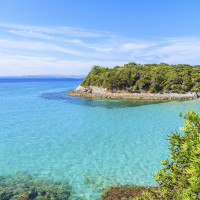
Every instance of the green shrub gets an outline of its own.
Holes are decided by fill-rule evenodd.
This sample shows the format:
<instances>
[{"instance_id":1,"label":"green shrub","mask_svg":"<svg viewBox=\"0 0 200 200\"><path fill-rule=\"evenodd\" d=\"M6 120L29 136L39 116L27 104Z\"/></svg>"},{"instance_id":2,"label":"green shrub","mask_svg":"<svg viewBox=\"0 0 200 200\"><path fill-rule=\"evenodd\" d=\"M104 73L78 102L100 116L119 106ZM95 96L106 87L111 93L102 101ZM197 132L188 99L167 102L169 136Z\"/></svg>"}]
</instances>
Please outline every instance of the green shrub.
<instances>
[{"instance_id":1,"label":"green shrub","mask_svg":"<svg viewBox=\"0 0 200 200\"><path fill-rule=\"evenodd\" d=\"M195 91L200 91L200 66L178 65L169 65L165 63L155 64L146 64L142 65L131 62L121 67L116 65L114 68L106 68L98 66L93 66L90 72L85 78L81 84L83 86L100 86L111 90L116 89L120 90L125 89L132 87L133 88L137 88L142 91L159 92L165 92L166 90L172 92L182 92L180 93L192 91L197 92Z\"/></svg>"},{"instance_id":2,"label":"green shrub","mask_svg":"<svg viewBox=\"0 0 200 200\"><path fill-rule=\"evenodd\" d=\"M159 186L160 190L155 191L151 189L145 194L143 198L138 198L144 200L151 199L174 200L200 200L200 116L191 110L186 112L184 116L185 120L185 127L180 128L182 133L176 131L171 133L173 134L168 138L170 144L169 149L171 153L169 155L169 159L161 161L161 165L165 166L163 169L157 172L154 178L157 182Z\"/></svg>"}]
</instances>

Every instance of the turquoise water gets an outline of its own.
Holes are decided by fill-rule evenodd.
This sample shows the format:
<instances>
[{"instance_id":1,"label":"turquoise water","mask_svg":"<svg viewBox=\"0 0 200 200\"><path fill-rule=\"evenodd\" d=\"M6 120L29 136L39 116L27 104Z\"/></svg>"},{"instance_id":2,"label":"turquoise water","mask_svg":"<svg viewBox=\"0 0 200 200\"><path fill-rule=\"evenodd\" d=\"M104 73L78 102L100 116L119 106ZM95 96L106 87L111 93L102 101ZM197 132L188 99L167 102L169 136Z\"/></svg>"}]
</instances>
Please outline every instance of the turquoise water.
<instances>
[{"instance_id":1,"label":"turquoise water","mask_svg":"<svg viewBox=\"0 0 200 200\"><path fill-rule=\"evenodd\" d=\"M173 101L164 103L152 101L132 101L89 99L67 96L66 91L74 88L80 84L81 80L63 79L56 80L54 79L0 79L0 175L12 174L16 172L24 172L35 173L42 177L50 178L54 180L67 180L72 187L73 193L70 199L89 199L87 200L99 199L101 194L108 186L119 185L156 185L152 178L156 170L160 169L160 160L165 159L168 154L166 137L174 130L183 125L183 119L179 118L179 113L191 108L200 113L200 99L189 101Z\"/></svg>"}]
</instances>

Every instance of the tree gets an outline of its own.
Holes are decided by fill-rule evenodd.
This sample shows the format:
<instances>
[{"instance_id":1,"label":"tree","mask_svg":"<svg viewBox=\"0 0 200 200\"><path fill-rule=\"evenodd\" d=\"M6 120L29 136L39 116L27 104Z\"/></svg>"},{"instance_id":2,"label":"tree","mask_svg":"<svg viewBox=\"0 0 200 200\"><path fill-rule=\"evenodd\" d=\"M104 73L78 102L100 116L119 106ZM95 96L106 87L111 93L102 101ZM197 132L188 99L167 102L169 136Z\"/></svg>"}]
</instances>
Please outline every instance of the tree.
<instances>
[{"instance_id":1,"label":"tree","mask_svg":"<svg viewBox=\"0 0 200 200\"><path fill-rule=\"evenodd\" d=\"M152 199L175 200L200 200L200 116L191 110L186 112L184 116L185 120L185 127L180 128L184 135L176 131L171 133L173 134L168 138L170 144L169 149L171 152L169 155L169 159L161 161L161 165L165 166L163 169L157 172L154 178L157 182L160 189L156 191L151 189L146 193L142 199Z\"/></svg>"},{"instance_id":2,"label":"tree","mask_svg":"<svg viewBox=\"0 0 200 200\"><path fill-rule=\"evenodd\" d=\"M131 62L121 67L116 65L114 68L106 68L98 66L93 66L89 74L85 78L81 84L83 86L98 86L113 90L112 88L119 90L129 90L132 88L138 88L142 91L146 92L148 91L157 93L166 91L182 93L189 92L189 91L194 92L200 91L200 66L176 65L171 65L160 63L162 64L148 64L142 65Z\"/></svg>"}]
</instances>

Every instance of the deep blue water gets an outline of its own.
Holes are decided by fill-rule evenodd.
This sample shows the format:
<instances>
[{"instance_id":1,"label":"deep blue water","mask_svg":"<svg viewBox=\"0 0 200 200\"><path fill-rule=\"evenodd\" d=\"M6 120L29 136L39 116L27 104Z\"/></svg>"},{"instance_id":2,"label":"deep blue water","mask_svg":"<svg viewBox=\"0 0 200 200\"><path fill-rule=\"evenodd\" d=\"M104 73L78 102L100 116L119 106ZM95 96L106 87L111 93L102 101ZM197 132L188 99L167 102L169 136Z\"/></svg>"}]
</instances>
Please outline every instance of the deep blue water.
<instances>
[{"instance_id":1,"label":"deep blue water","mask_svg":"<svg viewBox=\"0 0 200 200\"><path fill-rule=\"evenodd\" d=\"M193 109L200 113L200 99L188 101L173 101L169 102L145 101L90 99L68 96L66 92L78 86L82 80L70 79L0 79L0 175L12 174L16 172L24 172L35 173L42 177L50 178L54 180L68 180L73 189L72 199L79 197L90 200L99 199L101 194L108 186L123 185L156 185L152 178L156 170L160 169L160 161L166 158L169 152L167 148L168 143L165 139L171 132L183 125L183 120L179 116L180 112L184 113L188 109Z\"/></svg>"}]
</instances>

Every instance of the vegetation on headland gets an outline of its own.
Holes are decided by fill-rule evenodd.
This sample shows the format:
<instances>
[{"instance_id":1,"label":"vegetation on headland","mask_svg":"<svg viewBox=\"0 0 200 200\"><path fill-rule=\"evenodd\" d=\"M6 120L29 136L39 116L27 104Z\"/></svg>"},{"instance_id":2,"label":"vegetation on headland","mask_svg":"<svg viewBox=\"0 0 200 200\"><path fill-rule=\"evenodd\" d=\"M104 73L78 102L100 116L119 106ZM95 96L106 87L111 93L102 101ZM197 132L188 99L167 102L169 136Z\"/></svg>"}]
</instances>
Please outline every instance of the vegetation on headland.
<instances>
[{"instance_id":1,"label":"vegetation on headland","mask_svg":"<svg viewBox=\"0 0 200 200\"><path fill-rule=\"evenodd\" d=\"M161 92L174 92L178 93L193 92L200 91L200 65L191 66L184 64L174 65L170 65L165 63L155 64L138 64L131 62L121 67L116 65L114 68L106 68L98 66L93 66L90 72L85 78L81 84L81 86L97 86L109 89L110 90L126 90L129 92L136 92L140 91L156 93Z\"/></svg>"},{"instance_id":2,"label":"vegetation on headland","mask_svg":"<svg viewBox=\"0 0 200 200\"><path fill-rule=\"evenodd\" d=\"M200 116L191 110L186 112L184 116L185 120L185 127L180 128L183 133L180 133L176 131L171 133L173 134L168 139L170 144L169 149L171 153L169 155L169 159L161 161L161 165L165 166L162 170L158 171L154 177L158 184L158 186L156 189L148 188L148 191L143 194L142 198L140 192L136 199L145 200L200 200ZM124 199L135 199L131 194L133 194L135 189L133 189L130 193L130 189L124 190L120 190L124 192L117 191L113 189L103 196L102 199L106 200L113 199L119 199L125 197Z\"/></svg>"}]
</instances>

